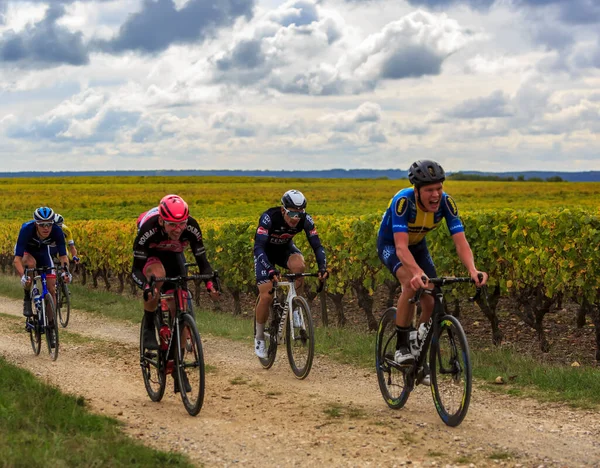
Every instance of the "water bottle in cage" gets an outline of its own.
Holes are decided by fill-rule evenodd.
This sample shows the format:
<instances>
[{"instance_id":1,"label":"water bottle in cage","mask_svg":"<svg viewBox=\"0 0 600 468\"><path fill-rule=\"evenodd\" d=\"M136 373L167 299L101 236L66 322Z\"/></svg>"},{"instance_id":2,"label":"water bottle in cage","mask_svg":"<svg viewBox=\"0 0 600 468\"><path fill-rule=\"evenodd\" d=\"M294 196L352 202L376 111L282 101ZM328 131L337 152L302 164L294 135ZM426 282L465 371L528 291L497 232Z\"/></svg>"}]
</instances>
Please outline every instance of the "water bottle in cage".
<instances>
[{"instance_id":1,"label":"water bottle in cage","mask_svg":"<svg viewBox=\"0 0 600 468\"><path fill-rule=\"evenodd\" d=\"M42 309L41 298L41 296L37 287L35 284L31 291L31 294L34 300L35 309L38 314L40 314Z\"/></svg>"},{"instance_id":2,"label":"water bottle in cage","mask_svg":"<svg viewBox=\"0 0 600 468\"><path fill-rule=\"evenodd\" d=\"M419 355L420 342L419 342L418 338L418 334L417 330L411 328L411 330L409 336L409 342L411 354L416 357Z\"/></svg>"}]
</instances>

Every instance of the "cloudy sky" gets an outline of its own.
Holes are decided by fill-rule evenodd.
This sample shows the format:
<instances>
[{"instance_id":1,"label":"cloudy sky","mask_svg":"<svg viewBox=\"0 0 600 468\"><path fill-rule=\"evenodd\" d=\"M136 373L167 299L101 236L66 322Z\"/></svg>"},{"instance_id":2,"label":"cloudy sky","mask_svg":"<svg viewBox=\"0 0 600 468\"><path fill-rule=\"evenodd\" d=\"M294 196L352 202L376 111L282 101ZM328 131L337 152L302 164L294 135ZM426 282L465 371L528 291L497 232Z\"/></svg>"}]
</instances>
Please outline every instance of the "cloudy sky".
<instances>
[{"instance_id":1,"label":"cloudy sky","mask_svg":"<svg viewBox=\"0 0 600 468\"><path fill-rule=\"evenodd\" d=\"M437 159L449 170L600 170L600 0L45 0L0 0L0 171L144 169L265 169L406 168L414 159Z\"/></svg>"}]
</instances>

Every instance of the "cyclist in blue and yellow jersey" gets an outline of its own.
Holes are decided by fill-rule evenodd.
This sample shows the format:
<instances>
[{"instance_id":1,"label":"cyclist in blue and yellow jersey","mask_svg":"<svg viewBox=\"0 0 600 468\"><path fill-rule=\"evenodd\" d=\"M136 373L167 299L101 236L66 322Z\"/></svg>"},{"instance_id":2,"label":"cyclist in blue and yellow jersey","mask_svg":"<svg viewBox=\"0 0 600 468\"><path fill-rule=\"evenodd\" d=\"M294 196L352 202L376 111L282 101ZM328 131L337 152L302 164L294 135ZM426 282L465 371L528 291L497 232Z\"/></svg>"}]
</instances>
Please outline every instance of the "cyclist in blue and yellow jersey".
<instances>
[{"instance_id":1,"label":"cyclist in blue and yellow jersey","mask_svg":"<svg viewBox=\"0 0 600 468\"><path fill-rule=\"evenodd\" d=\"M44 266L53 267L54 265L50 252L50 246L54 243L57 247L60 264L68 266L69 262L66 251L64 232L54 222L54 211L47 207L39 207L34 212L34 219L23 224L20 230L15 248L14 266L17 272L21 277L21 283L24 289L24 299L23 316L32 317L30 293L32 278L25 275L25 268L43 267ZM47 274L47 288L56 301L55 289L56 274ZM71 281L71 273L63 272L63 278L67 284ZM49 322L53 321L55 317L51 317L49 313Z\"/></svg>"},{"instance_id":2,"label":"cyclist in blue and yellow jersey","mask_svg":"<svg viewBox=\"0 0 600 468\"><path fill-rule=\"evenodd\" d=\"M77 255L77 251L72 233L69 227L64 223L64 219L62 215L55 212L54 223L61 228L64 234L66 245L71 255L73 262L77 264L80 260ZM54 259L57 253L57 246L51 246L51 254Z\"/></svg>"},{"instance_id":3,"label":"cyclist in blue and yellow jersey","mask_svg":"<svg viewBox=\"0 0 600 468\"><path fill-rule=\"evenodd\" d=\"M384 214L379 230L377 243L379 258L402 285L402 291L398 300L396 319L398 340L395 361L400 364L413 364L414 358L410 351L409 340L410 327L414 314L414 306L408 302L414 295L417 289L428 287L422 277L432 278L437 276L434 264L427 247L425 237L427 233L437 228L444 218L450 232L460 260L478 286L485 284L488 277L487 273L479 271L475 266L472 252L464 232L464 227L458 213L457 205L452 198L442 190L446 173L438 163L428 160L421 160L413 163L408 172L408 178L413 187L402 189L392 199ZM421 297L422 311L419 322L427 323L432 315L434 300L429 294ZM428 386L429 380L428 375L422 382ZM478 278L480 272L483 276L483 281Z\"/></svg>"},{"instance_id":4,"label":"cyclist in blue and yellow jersey","mask_svg":"<svg viewBox=\"0 0 600 468\"><path fill-rule=\"evenodd\" d=\"M274 297L269 293L272 288L272 280L277 281L277 265L288 269L293 273L303 273L305 269L304 257L293 241L293 237L303 230L315 254L319 271L318 276L320 280L325 280L328 276L325 251L321 244L316 228L312 219L305 211L307 200L299 190L288 190L281 199L282 206L272 207L261 215L255 236L254 249L254 261L256 280L259 292L259 299L256 306L256 323L255 352L258 357L263 358L267 357L264 332L269 313L269 307ZM302 288L302 277L296 285Z\"/></svg>"}]
</instances>

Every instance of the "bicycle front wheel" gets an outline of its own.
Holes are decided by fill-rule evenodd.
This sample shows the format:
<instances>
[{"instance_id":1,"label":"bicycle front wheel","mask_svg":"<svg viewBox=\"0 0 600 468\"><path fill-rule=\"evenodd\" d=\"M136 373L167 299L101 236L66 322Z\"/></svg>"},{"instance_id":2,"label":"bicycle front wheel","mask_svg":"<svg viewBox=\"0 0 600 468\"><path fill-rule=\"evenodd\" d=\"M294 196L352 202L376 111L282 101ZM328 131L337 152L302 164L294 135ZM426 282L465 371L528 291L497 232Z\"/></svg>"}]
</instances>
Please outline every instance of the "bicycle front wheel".
<instances>
[{"instance_id":1,"label":"bicycle front wheel","mask_svg":"<svg viewBox=\"0 0 600 468\"><path fill-rule=\"evenodd\" d=\"M181 396L184 406L190 415L195 416L199 413L202 408L205 390L205 370L202 345L200 337L195 322L191 316L187 313L182 316L180 323L180 336L179 343L174 344L179 347L179 352L176 352L176 365Z\"/></svg>"},{"instance_id":2,"label":"bicycle front wheel","mask_svg":"<svg viewBox=\"0 0 600 468\"><path fill-rule=\"evenodd\" d=\"M387 309L380 320L376 338L376 369L379 387L385 402L391 409L399 409L404 406L410 395L410 389L406 384L405 371L401 370L395 363L394 358L396 347L397 338L396 325L396 308L392 307Z\"/></svg>"},{"instance_id":3,"label":"bicycle front wheel","mask_svg":"<svg viewBox=\"0 0 600 468\"><path fill-rule=\"evenodd\" d=\"M41 350L41 330L39 320L36 311L34 314L28 321L26 325L28 332L29 332L32 349L35 355L39 355ZM32 307L35 312L35 305L32 299Z\"/></svg>"},{"instance_id":4,"label":"bicycle front wheel","mask_svg":"<svg viewBox=\"0 0 600 468\"><path fill-rule=\"evenodd\" d=\"M48 324L45 328L45 333L49 354L52 360L55 361L58 356L59 346L58 325L58 321L56 315L55 303L50 293L48 293L44 298L45 313Z\"/></svg>"},{"instance_id":5,"label":"bicycle front wheel","mask_svg":"<svg viewBox=\"0 0 600 468\"><path fill-rule=\"evenodd\" d=\"M303 379L307 377L311 369L314 355L314 327L312 317L309 306L306 300L302 296L297 296L292 299L292 308L286 321L286 344L288 359L292 370L296 378Z\"/></svg>"},{"instance_id":6,"label":"bicycle front wheel","mask_svg":"<svg viewBox=\"0 0 600 468\"><path fill-rule=\"evenodd\" d=\"M449 426L458 426L467 414L470 401L472 384L472 368L469 349L465 333L459 321L454 316L446 315L441 318L438 329L432 339L430 353L431 384L434 401L437 411L444 423Z\"/></svg>"},{"instance_id":7,"label":"bicycle front wheel","mask_svg":"<svg viewBox=\"0 0 600 468\"><path fill-rule=\"evenodd\" d=\"M166 381L166 351L160 350L149 350L144 347L144 337L145 323L148 314L144 313L140 329L140 364L145 387L148 395L152 401L159 402L163 397L165 391ZM160 338L158 335L159 325L157 315L153 314L155 322L155 332L157 341L160 342Z\"/></svg>"},{"instance_id":8,"label":"bicycle front wheel","mask_svg":"<svg viewBox=\"0 0 600 468\"><path fill-rule=\"evenodd\" d=\"M69 321L71 308L70 295L70 291L68 285L61 280L60 282L59 289L57 309L59 320L62 327L67 327Z\"/></svg>"}]
</instances>

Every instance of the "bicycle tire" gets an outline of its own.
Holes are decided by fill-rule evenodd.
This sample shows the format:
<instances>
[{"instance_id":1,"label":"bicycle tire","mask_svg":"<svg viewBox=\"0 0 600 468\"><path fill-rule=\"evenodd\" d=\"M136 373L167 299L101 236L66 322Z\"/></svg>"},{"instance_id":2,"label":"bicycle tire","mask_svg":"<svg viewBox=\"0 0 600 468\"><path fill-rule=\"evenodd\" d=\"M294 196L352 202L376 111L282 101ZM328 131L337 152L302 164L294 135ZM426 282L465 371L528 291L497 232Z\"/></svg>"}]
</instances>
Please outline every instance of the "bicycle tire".
<instances>
[{"instance_id":1,"label":"bicycle tire","mask_svg":"<svg viewBox=\"0 0 600 468\"><path fill-rule=\"evenodd\" d=\"M180 336L173 345L175 352L175 365L178 377L179 386L181 399L188 413L192 416L196 416L201 410L203 403L205 391L205 369L202 344L201 339L195 321L188 313L182 315L180 322ZM184 383L187 379L191 390L187 391Z\"/></svg>"},{"instance_id":2,"label":"bicycle tire","mask_svg":"<svg viewBox=\"0 0 600 468\"><path fill-rule=\"evenodd\" d=\"M58 295L58 299L57 310L60 323L63 328L67 327L70 317L71 306L70 297L70 291L67 284L60 280L60 284L57 289Z\"/></svg>"},{"instance_id":3,"label":"bicycle tire","mask_svg":"<svg viewBox=\"0 0 600 468\"><path fill-rule=\"evenodd\" d=\"M30 323L26 326L29 332L31 345L33 351L36 356L40 354L41 348L41 333L39 319L36 312L35 312L30 319ZM32 306L34 311L35 311L35 306L32 298Z\"/></svg>"},{"instance_id":4,"label":"bicycle tire","mask_svg":"<svg viewBox=\"0 0 600 468\"><path fill-rule=\"evenodd\" d=\"M286 345L288 360L295 377L301 380L306 378L310 372L312 366L314 355L314 326L310 308L306 300L302 296L297 296L292 298L292 310L290 311L286 321ZM293 314L297 309L300 314L301 322L299 327L295 327ZM292 324L294 324L294 338L292 341Z\"/></svg>"},{"instance_id":5,"label":"bicycle tire","mask_svg":"<svg viewBox=\"0 0 600 468\"><path fill-rule=\"evenodd\" d=\"M140 365L145 387L148 395L153 402L159 402L163 398L166 386L166 352L162 350L147 350L143 344L143 332L145 328L145 321L148 315L144 313L140 329ZM155 328L157 335L157 340L159 340L158 332L159 328L158 317L153 313L155 321Z\"/></svg>"},{"instance_id":6,"label":"bicycle tire","mask_svg":"<svg viewBox=\"0 0 600 468\"><path fill-rule=\"evenodd\" d=\"M406 385L406 378L405 373L409 370L401 370L392 365L396 348L396 308L392 307L387 309L380 319L376 339L376 350L375 363L379 387L384 400L389 407L393 409L400 409L406 404L411 392L408 385Z\"/></svg>"},{"instance_id":7,"label":"bicycle tire","mask_svg":"<svg viewBox=\"0 0 600 468\"><path fill-rule=\"evenodd\" d=\"M276 357L278 344L277 341L278 323L278 319L272 305L269 308L269 316L265 326L265 340L267 348L267 358L258 358L263 368L268 370L273 366ZM254 338L256 335L256 314L255 312L254 321ZM258 297L256 302L258 304Z\"/></svg>"},{"instance_id":8,"label":"bicycle tire","mask_svg":"<svg viewBox=\"0 0 600 468\"><path fill-rule=\"evenodd\" d=\"M432 339L429 359L430 363L432 392L436 409L443 422L447 425L454 427L459 425L466 416L470 402L472 385L472 367L466 335L458 319L448 314L440 318L439 326Z\"/></svg>"},{"instance_id":9,"label":"bicycle tire","mask_svg":"<svg viewBox=\"0 0 600 468\"><path fill-rule=\"evenodd\" d=\"M48 326L45 327L45 333L48 350L50 356L53 362L58 358L59 346L58 321L53 296L49 293L47 293L44 298L45 313L46 315ZM52 339L54 335L54 346L52 346ZM50 317L54 317L51 322Z\"/></svg>"}]
</instances>

